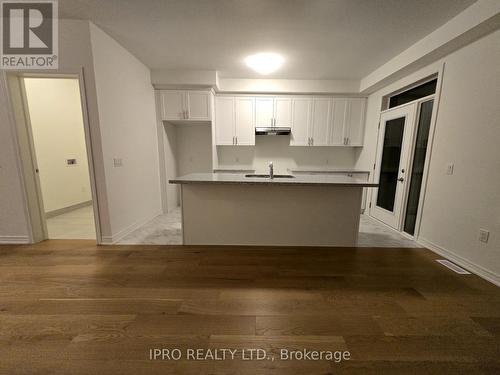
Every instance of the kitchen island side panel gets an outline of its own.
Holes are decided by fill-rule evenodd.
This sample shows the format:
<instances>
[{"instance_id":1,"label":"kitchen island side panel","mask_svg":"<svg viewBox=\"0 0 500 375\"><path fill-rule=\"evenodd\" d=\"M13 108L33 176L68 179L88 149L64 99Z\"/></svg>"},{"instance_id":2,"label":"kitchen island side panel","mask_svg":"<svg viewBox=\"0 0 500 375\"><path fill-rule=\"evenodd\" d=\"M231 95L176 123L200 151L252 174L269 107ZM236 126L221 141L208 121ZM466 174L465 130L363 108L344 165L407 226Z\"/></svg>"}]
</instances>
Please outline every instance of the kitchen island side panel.
<instances>
[{"instance_id":1,"label":"kitchen island side panel","mask_svg":"<svg viewBox=\"0 0 500 375\"><path fill-rule=\"evenodd\" d=\"M294 186L248 185L183 184L182 189L183 236L185 245L252 245L275 246L337 246L348 247L356 245L359 227L362 187L330 186Z\"/></svg>"}]
</instances>

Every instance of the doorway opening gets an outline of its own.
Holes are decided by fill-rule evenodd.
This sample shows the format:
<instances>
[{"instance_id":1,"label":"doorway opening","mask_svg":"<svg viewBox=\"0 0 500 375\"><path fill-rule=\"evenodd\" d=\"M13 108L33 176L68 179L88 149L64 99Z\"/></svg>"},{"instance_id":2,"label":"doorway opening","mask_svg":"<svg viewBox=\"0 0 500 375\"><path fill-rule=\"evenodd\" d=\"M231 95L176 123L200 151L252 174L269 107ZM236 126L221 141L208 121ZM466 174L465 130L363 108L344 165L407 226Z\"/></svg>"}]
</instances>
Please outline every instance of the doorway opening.
<instances>
[{"instance_id":1,"label":"doorway opening","mask_svg":"<svg viewBox=\"0 0 500 375\"><path fill-rule=\"evenodd\" d=\"M79 75L9 75L8 77L14 115L16 122L20 159L22 165L27 202L27 211L30 222L32 243L48 239L91 239L99 241L100 237L95 185L94 185L90 139L84 96Z\"/></svg>"}]
</instances>

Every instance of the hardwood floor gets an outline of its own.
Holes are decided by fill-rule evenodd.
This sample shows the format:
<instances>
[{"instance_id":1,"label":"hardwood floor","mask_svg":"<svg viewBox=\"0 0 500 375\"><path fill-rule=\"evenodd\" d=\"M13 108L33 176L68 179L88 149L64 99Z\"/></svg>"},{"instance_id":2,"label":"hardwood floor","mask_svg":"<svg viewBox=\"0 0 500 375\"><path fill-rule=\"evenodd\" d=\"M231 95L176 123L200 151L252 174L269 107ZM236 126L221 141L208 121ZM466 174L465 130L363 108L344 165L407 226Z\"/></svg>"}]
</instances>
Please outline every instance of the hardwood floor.
<instances>
[{"instance_id":1,"label":"hardwood floor","mask_svg":"<svg viewBox=\"0 0 500 375\"><path fill-rule=\"evenodd\" d=\"M474 275L459 275L433 261L439 257L426 249L368 248L341 249L291 248L147 246L115 246L97 247L90 241L53 240L30 246L0 246L0 374L402 374L500 374L500 289ZM239 349L234 360L195 361L184 358L177 360L149 360L152 348L180 349L184 353L189 349ZM351 359L337 363L333 361L279 360L281 348L292 350L350 351ZM244 360L241 349L261 348L267 351L268 359L257 361Z\"/></svg>"}]
</instances>

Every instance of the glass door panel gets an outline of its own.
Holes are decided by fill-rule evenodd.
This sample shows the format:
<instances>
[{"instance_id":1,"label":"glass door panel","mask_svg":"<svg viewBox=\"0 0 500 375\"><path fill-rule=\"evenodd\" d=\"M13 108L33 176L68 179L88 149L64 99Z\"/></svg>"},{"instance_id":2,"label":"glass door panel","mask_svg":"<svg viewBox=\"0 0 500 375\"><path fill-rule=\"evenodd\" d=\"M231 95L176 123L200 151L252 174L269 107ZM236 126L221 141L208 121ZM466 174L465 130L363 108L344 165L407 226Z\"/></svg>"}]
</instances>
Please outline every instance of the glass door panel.
<instances>
[{"instance_id":1,"label":"glass door panel","mask_svg":"<svg viewBox=\"0 0 500 375\"><path fill-rule=\"evenodd\" d=\"M425 161L427 152L427 148L433 107L433 100L429 100L421 104L414 150L409 189L403 230L410 235L414 235L419 202Z\"/></svg>"},{"instance_id":2,"label":"glass door panel","mask_svg":"<svg viewBox=\"0 0 500 375\"><path fill-rule=\"evenodd\" d=\"M400 160L403 140L405 121L406 117L392 119L387 121L385 125L385 132L383 144L382 158L381 162L379 184L377 199L377 206L393 212L396 192L398 180Z\"/></svg>"}]
</instances>

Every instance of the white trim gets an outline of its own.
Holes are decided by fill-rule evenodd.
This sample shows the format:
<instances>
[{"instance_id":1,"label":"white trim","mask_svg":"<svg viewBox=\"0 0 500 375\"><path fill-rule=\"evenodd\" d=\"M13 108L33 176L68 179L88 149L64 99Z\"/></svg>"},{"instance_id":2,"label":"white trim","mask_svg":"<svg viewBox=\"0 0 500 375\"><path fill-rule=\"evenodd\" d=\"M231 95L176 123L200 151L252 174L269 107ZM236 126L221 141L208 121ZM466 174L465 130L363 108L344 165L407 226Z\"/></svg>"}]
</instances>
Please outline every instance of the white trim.
<instances>
[{"instance_id":1,"label":"white trim","mask_svg":"<svg viewBox=\"0 0 500 375\"><path fill-rule=\"evenodd\" d=\"M102 236L101 244L105 245L114 244L116 243L129 234L144 225L152 220L162 214L162 210L158 210L152 215L138 221L121 230L117 233L110 236Z\"/></svg>"},{"instance_id":2,"label":"white trim","mask_svg":"<svg viewBox=\"0 0 500 375\"><path fill-rule=\"evenodd\" d=\"M452 252L452 251L439 246L427 240L420 237L417 241L417 243L427 248L437 254L446 258L469 271L486 280L500 287L500 275L494 272L472 262Z\"/></svg>"},{"instance_id":3,"label":"white trim","mask_svg":"<svg viewBox=\"0 0 500 375\"><path fill-rule=\"evenodd\" d=\"M445 62L440 67L437 74L437 81L436 90L434 96L433 108L432 110L431 121L427 143L427 149L424 164L423 174L421 184L421 188L414 231L414 237L419 238L420 231L427 188L430 165L433 148L435 133L437 125L438 112L441 98L441 93L443 78L445 67Z\"/></svg>"},{"instance_id":4,"label":"white trim","mask_svg":"<svg viewBox=\"0 0 500 375\"><path fill-rule=\"evenodd\" d=\"M0 236L0 244L28 244L31 242L29 236L2 236L4 235Z\"/></svg>"}]
</instances>

